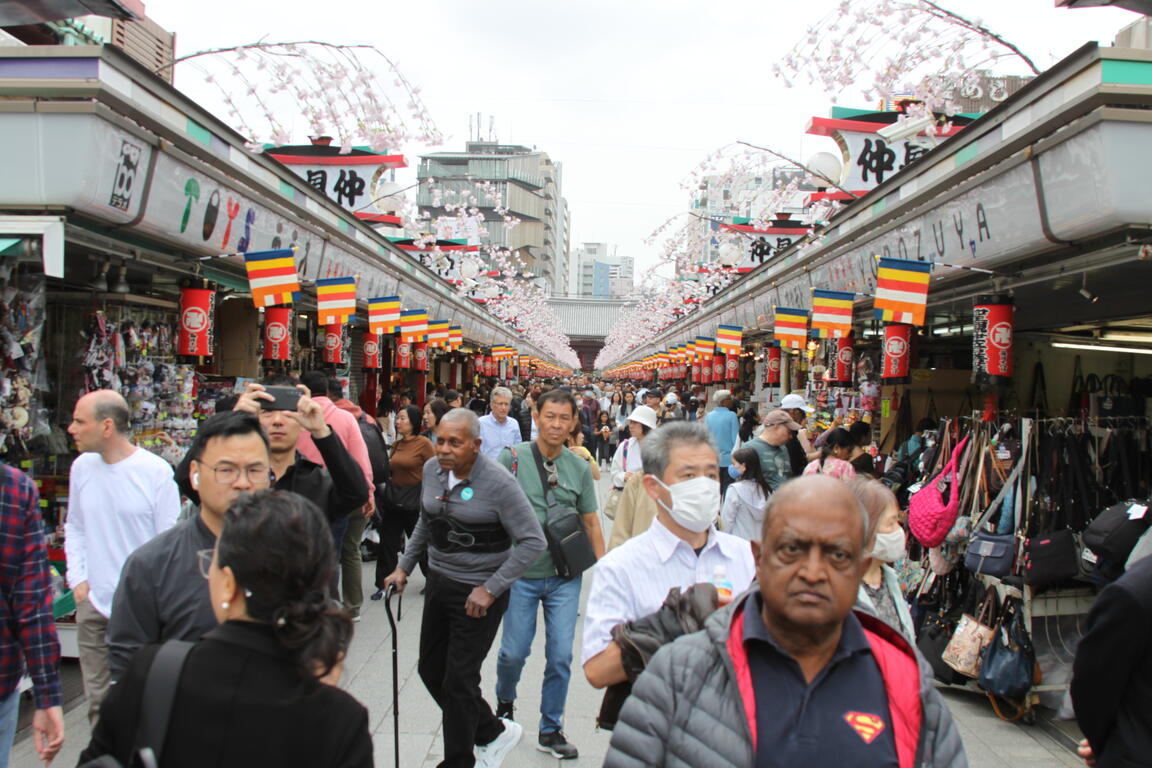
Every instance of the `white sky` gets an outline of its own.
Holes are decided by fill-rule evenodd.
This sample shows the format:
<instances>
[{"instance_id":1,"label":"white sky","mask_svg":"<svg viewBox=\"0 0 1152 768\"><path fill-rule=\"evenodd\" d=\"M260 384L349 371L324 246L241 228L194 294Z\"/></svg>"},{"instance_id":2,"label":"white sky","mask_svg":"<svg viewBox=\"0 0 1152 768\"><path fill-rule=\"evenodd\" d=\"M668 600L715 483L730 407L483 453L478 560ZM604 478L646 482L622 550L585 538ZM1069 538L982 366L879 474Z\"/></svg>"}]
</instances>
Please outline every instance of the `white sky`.
<instances>
[{"instance_id":1,"label":"white sky","mask_svg":"<svg viewBox=\"0 0 1152 768\"><path fill-rule=\"evenodd\" d=\"M246 42L315 39L333 43L372 43L383 49L417 87L447 141L444 147L405 147L413 182L418 153L434 149L463 150L471 113L494 117L498 140L538 147L563 164L563 191L572 212L572 251L582 242L604 241L637 258L640 271L655 262L657 246L643 243L654 228L688 207L690 196L680 183L713 150L740 139L776 148L802 160L819 151L835 148L828 139L804 136L807 118L828 113L832 102L820 91L787 88L772 79L771 66L835 5L834 0L787 3L777 0L489 0L288 1L275 4L239 0L146 0L147 15L177 35L177 54ZM1022 48L1043 69L1091 39L1108 45L1117 30L1139 16L1110 8L1071 10L1054 8L1054 0L950 0L945 6L981 20ZM178 70L177 85L223 118L208 89L197 85L194 71ZM872 107L849 97L840 98L845 106Z\"/></svg>"}]
</instances>

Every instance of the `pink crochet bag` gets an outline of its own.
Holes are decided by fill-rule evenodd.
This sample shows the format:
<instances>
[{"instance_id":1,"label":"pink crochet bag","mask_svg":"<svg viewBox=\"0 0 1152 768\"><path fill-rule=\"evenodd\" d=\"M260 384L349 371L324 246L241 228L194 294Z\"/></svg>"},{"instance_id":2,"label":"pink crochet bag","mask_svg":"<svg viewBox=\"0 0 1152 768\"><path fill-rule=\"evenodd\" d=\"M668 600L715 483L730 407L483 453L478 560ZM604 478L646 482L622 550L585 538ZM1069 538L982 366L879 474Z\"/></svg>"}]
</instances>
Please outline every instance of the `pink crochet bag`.
<instances>
[{"instance_id":1,"label":"pink crochet bag","mask_svg":"<svg viewBox=\"0 0 1152 768\"><path fill-rule=\"evenodd\" d=\"M943 542L956 521L959 509L960 495L957 485L957 464L961 457L969 438L965 437L955 448L948 462L938 475L926 484L909 499L909 526L914 536L926 547L937 547ZM947 502L944 498L945 489L949 490Z\"/></svg>"}]
</instances>

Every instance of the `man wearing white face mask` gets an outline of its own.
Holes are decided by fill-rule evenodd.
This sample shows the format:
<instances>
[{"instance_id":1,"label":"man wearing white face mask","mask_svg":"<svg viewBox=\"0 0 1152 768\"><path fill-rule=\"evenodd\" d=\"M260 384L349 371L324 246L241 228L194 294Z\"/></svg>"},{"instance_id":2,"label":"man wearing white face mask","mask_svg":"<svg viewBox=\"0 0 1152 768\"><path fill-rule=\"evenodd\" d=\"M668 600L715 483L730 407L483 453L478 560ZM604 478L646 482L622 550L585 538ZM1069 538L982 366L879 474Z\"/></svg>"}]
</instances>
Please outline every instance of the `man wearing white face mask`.
<instances>
[{"instance_id":1,"label":"man wearing white face mask","mask_svg":"<svg viewBox=\"0 0 1152 768\"><path fill-rule=\"evenodd\" d=\"M872 542L868 550L871 560L863 576L858 592L856 607L873 615L902 632L913 644L916 638L911 616L896 573L891 564L907 556L907 537L900 520L900 508L894 493L886 486L875 480L859 478L852 481L852 487L859 501L868 514Z\"/></svg>"},{"instance_id":2,"label":"man wearing white face mask","mask_svg":"<svg viewBox=\"0 0 1152 768\"><path fill-rule=\"evenodd\" d=\"M649 529L607 553L596 565L585 611L582 662L587 680L598 689L627 680L620 647L612 638L612 630L616 625L644 617L660 609L672 587L684 590L696 583L712 582L720 567L738 595L747 589L755 577L755 566L749 541L716 530L714 524L720 512L719 464L717 451L708 427L698 422L671 422L651 432L645 439L643 456L644 488L659 510Z\"/></svg>"}]
</instances>

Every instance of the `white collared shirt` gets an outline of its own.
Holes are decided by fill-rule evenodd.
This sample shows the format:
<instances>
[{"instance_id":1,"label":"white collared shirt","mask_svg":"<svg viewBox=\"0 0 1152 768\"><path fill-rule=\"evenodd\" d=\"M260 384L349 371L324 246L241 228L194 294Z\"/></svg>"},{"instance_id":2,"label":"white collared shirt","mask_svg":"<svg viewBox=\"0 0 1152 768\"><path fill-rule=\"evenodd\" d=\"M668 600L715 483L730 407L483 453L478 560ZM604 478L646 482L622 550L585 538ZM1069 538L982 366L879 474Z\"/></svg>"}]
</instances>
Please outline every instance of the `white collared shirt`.
<instances>
[{"instance_id":1,"label":"white collared shirt","mask_svg":"<svg viewBox=\"0 0 1152 768\"><path fill-rule=\"evenodd\" d=\"M479 419L481 443L481 452L485 455L494 460L498 458L505 447L513 447L522 441L519 423L509 415L502 425L493 414L487 414Z\"/></svg>"},{"instance_id":2,"label":"white collared shirt","mask_svg":"<svg viewBox=\"0 0 1152 768\"><path fill-rule=\"evenodd\" d=\"M611 641L611 629L618 624L645 616L659 609L673 586L684 589L696 583L712 583L715 566L723 565L736 595L745 591L755 579L755 566L749 541L712 529L705 547L698 557L689 544L672 533L656 518L648 530L607 553L595 566L585 612L581 664L585 663L605 649Z\"/></svg>"}]
</instances>

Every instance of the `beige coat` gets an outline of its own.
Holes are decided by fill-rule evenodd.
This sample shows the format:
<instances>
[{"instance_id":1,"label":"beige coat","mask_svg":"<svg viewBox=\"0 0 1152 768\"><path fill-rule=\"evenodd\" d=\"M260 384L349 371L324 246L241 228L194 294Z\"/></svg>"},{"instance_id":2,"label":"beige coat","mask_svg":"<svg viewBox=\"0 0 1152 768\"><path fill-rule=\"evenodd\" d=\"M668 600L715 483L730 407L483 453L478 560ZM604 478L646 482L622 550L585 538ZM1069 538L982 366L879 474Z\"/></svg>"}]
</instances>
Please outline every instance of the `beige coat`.
<instances>
[{"instance_id":1,"label":"beige coat","mask_svg":"<svg viewBox=\"0 0 1152 768\"><path fill-rule=\"evenodd\" d=\"M658 512L657 505L644 488L642 483L643 473L636 472L626 483L619 502L608 546L609 551L631 538L647 531Z\"/></svg>"}]
</instances>

